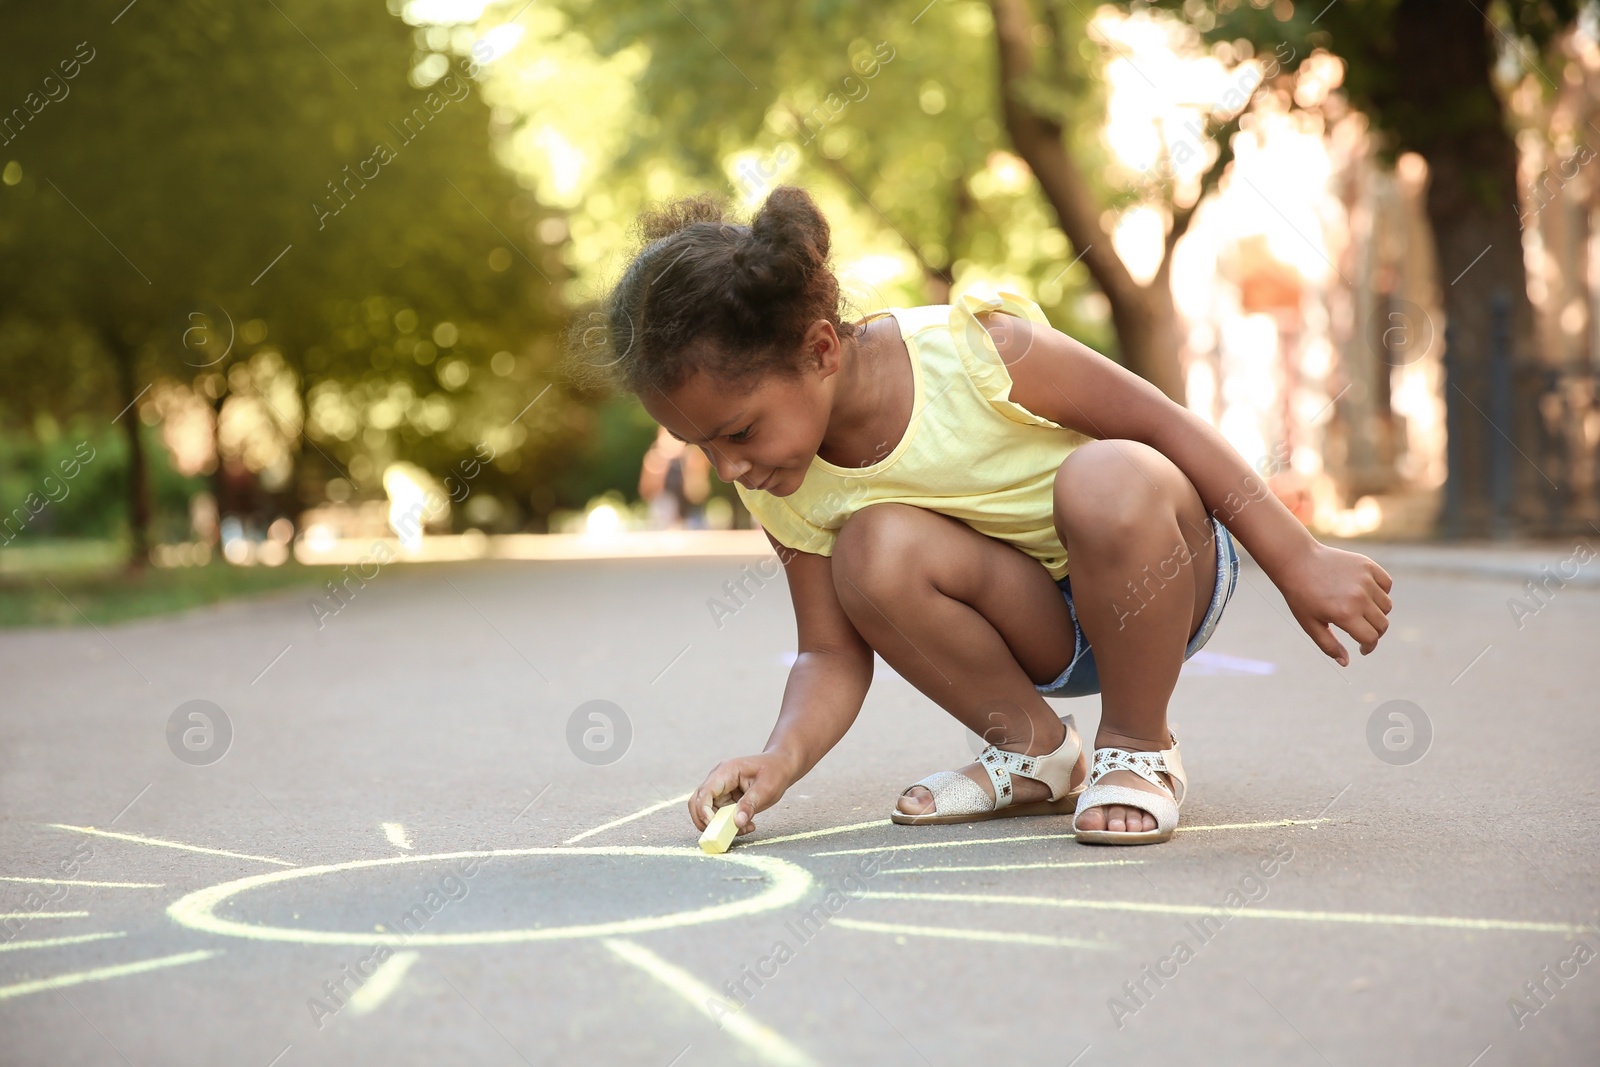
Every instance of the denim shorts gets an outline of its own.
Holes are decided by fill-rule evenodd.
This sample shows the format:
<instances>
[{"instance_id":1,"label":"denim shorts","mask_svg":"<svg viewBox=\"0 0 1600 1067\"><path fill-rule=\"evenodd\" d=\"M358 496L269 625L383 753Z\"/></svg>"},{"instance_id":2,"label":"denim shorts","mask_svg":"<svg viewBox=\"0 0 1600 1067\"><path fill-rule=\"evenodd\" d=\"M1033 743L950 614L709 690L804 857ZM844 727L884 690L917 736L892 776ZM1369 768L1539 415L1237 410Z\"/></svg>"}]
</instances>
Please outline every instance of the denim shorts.
<instances>
[{"instance_id":1,"label":"denim shorts","mask_svg":"<svg viewBox=\"0 0 1600 1067\"><path fill-rule=\"evenodd\" d=\"M1089 695L1100 692L1100 682L1092 651L1077 618L1068 574L1056 583L1064 595L1073 622L1075 647L1073 659L1059 677L1045 685L1035 685L1036 690L1045 696L1066 697ZM1213 515L1212 519L1217 545L1217 573L1210 605L1202 621L1186 647L1184 659L1190 658L1209 640L1235 587L1239 570L1239 556L1231 535Z\"/></svg>"}]
</instances>

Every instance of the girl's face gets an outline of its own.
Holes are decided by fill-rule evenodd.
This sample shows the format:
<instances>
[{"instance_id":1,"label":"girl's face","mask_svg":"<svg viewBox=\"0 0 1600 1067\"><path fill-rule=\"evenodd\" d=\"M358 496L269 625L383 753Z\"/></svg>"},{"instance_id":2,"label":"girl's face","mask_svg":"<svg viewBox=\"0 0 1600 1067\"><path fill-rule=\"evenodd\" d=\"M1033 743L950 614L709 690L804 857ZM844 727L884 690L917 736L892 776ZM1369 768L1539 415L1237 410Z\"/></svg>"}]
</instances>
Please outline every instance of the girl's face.
<instances>
[{"instance_id":1,"label":"girl's face","mask_svg":"<svg viewBox=\"0 0 1600 1067\"><path fill-rule=\"evenodd\" d=\"M649 392L639 397L647 412L674 437L702 448L721 479L784 497L798 489L823 442L831 411L834 376L839 366L839 341L829 322L821 321L805 336L809 362L796 374L773 372L761 377L747 393L704 371L696 371L672 392Z\"/></svg>"}]
</instances>

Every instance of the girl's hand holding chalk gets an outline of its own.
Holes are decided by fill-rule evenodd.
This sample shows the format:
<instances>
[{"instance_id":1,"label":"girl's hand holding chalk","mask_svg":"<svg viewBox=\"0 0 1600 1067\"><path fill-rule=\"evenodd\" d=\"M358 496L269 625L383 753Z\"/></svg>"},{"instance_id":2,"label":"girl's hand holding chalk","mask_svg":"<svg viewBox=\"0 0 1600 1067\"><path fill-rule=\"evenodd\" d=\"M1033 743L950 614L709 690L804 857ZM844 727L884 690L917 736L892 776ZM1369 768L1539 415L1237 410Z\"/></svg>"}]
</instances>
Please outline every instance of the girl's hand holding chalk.
<instances>
[{"instance_id":1,"label":"girl's hand holding chalk","mask_svg":"<svg viewBox=\"0 0 1600 1067\"><path fill-rule=\"evenodd\" d=\"M762 754L726 760L718 764L689 798L688 807L691 818L697 829L704 831L723 810L733 811L728 817L740 836L754 831L753 815L777 802L794 780L791 761L775 753Z\"/></svg>"}]
</instances>

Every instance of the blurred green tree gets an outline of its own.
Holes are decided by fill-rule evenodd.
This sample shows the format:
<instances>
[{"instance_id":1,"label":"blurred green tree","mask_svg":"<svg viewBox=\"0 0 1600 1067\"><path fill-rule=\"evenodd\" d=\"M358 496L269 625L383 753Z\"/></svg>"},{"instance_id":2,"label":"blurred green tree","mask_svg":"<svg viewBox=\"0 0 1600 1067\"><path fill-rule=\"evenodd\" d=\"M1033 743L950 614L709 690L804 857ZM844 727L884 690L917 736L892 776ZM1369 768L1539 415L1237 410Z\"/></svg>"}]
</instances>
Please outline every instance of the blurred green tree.
<instances>
[{"instance_id":1,"label":"blurred green tree","mask_svg":"<svg viewBox=\"0 0 1600 1067\"><path fill-rule=\"evenodd\" d=\"M946 301L957 276L972 268L991 278L1027 284L1056 321L1101 347L1117 347L1092 302L1081 300L1088 278L1026 172L1009 152L998 109L989 18L982 3L964 2L919 14L920 4L886 4L863 8L822 2L780 6L598 4L575 1L527 12L516 19L542 46L566 55L560 80L524 75L497 97L524 122L513 138L520 168L540 172L540 196L570 207L576 244L570 263L590 294L618 271L632 216L649 200L711 188L752 210L771 187L784 181L805 184L822 197L838 235L836 246L858 258L907 259L921 281L909 289L878 268L845 280L848 299L871 308L910 300ZM488 12L484 26L515 13L507 5Z\"/></svg>"},{"instance_id":2,"label":"blurred green tree","mask_svg":"<svg viewBox=\"0 0 1600 1067\"><path fill-rule=\"evenodd\" d=\"M1138 198L1104 180L1110 153L1099 133L1106 122L1101 50L1085 41L1087 14L1077 4L1051 4L1040 21L1022 3L913 0L862 7L826 0L787 5L722 5L696 0L669 5L568 0L561 8L602 55L619 55L642 44L648 52L633 80L641 116L610 175L656 190L663 160L700 183L729 186L749 205L779 179L832 182L869 217L898 236L926 273L928 298L943 301L961 268L973 263L1029 279L1047 310L1181 402L1178 325L1169 279L1170 254L1199 201L1168 205L1173 223L1160 269L1146 284L1136 280L1113 247L1104 219ZM1068 287L1096 286L1108 302L1113 337L1062 304ZM1202 197L1229 161L1225 150L1204 178ZM1028 167L1008 168L996 152L1010 147Z\"/></svg>"},{"instance_id":3,"label":"blurred green tree","mask_svg":"<svg viewBox=\"0 0 1600 1067\"><path fill-rule=\"evenodd\" d=\"M242 389L266 406L299 460L289 495L309 504L329 476L350 476L358 490L374 492L384 463L403 454L437 471L489 439L500 457L477 487L488 492L512 478L525 497L531 481L575 446L562 388L524 409L551 379L559 320L558 259L536 237L542 210L496 160L470 43L437 36L373 5L321 5L302 0L242 6L207 0L136 6L113 2L61 9L0 1L0 161L0 372L9 419L64 405L118 419L128 440L127 500L134 566L147 557L150 500L136 402L158 377L193 382L219 405ZM266 388L254 353L275 350L298 403ZM338 417L318 421L317 397Z\"/></svg>"}]
</instances>

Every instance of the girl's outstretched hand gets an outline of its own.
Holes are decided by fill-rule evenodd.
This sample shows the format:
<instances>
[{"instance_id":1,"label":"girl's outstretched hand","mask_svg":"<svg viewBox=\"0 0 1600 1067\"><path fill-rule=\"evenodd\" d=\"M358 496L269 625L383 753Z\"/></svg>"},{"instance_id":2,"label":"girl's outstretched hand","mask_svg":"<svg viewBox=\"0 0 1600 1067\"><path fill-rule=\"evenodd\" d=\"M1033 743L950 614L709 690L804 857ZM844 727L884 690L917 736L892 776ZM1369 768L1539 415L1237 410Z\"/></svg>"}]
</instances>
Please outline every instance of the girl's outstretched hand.
<instances>
[{"instance_id":1,"label":"girl's outstretched hand","mask_svg":"<svg viewBox=\"0 0 1600 1067\"><path fill-rule=\"evenodd\" d=\"M1348 652L1329 627L1337 625L1358 643L1362 655L1369 654L1389 627L1391 577L1383 568L1364 555L1316 543L1313 549L1290 566L1277 583L1293 615L1320 648L1342 666L1349 666Z\"/></svg>"},{"instance_id":2,"label":"girl's outstretched hand","mask_svg":"<svg viewBox=\"0 0 1600 1067\"><path fill-rule=\"evenodd\" d=\"M794 780L789 762L774 752L725 760L718 764L691 796L688 803L690 816L698 830L704 831L716 808L737 802L740 810L734 817L738 836L754 831L753 815L777 802Z\"/></svg>"}]
</instances>

